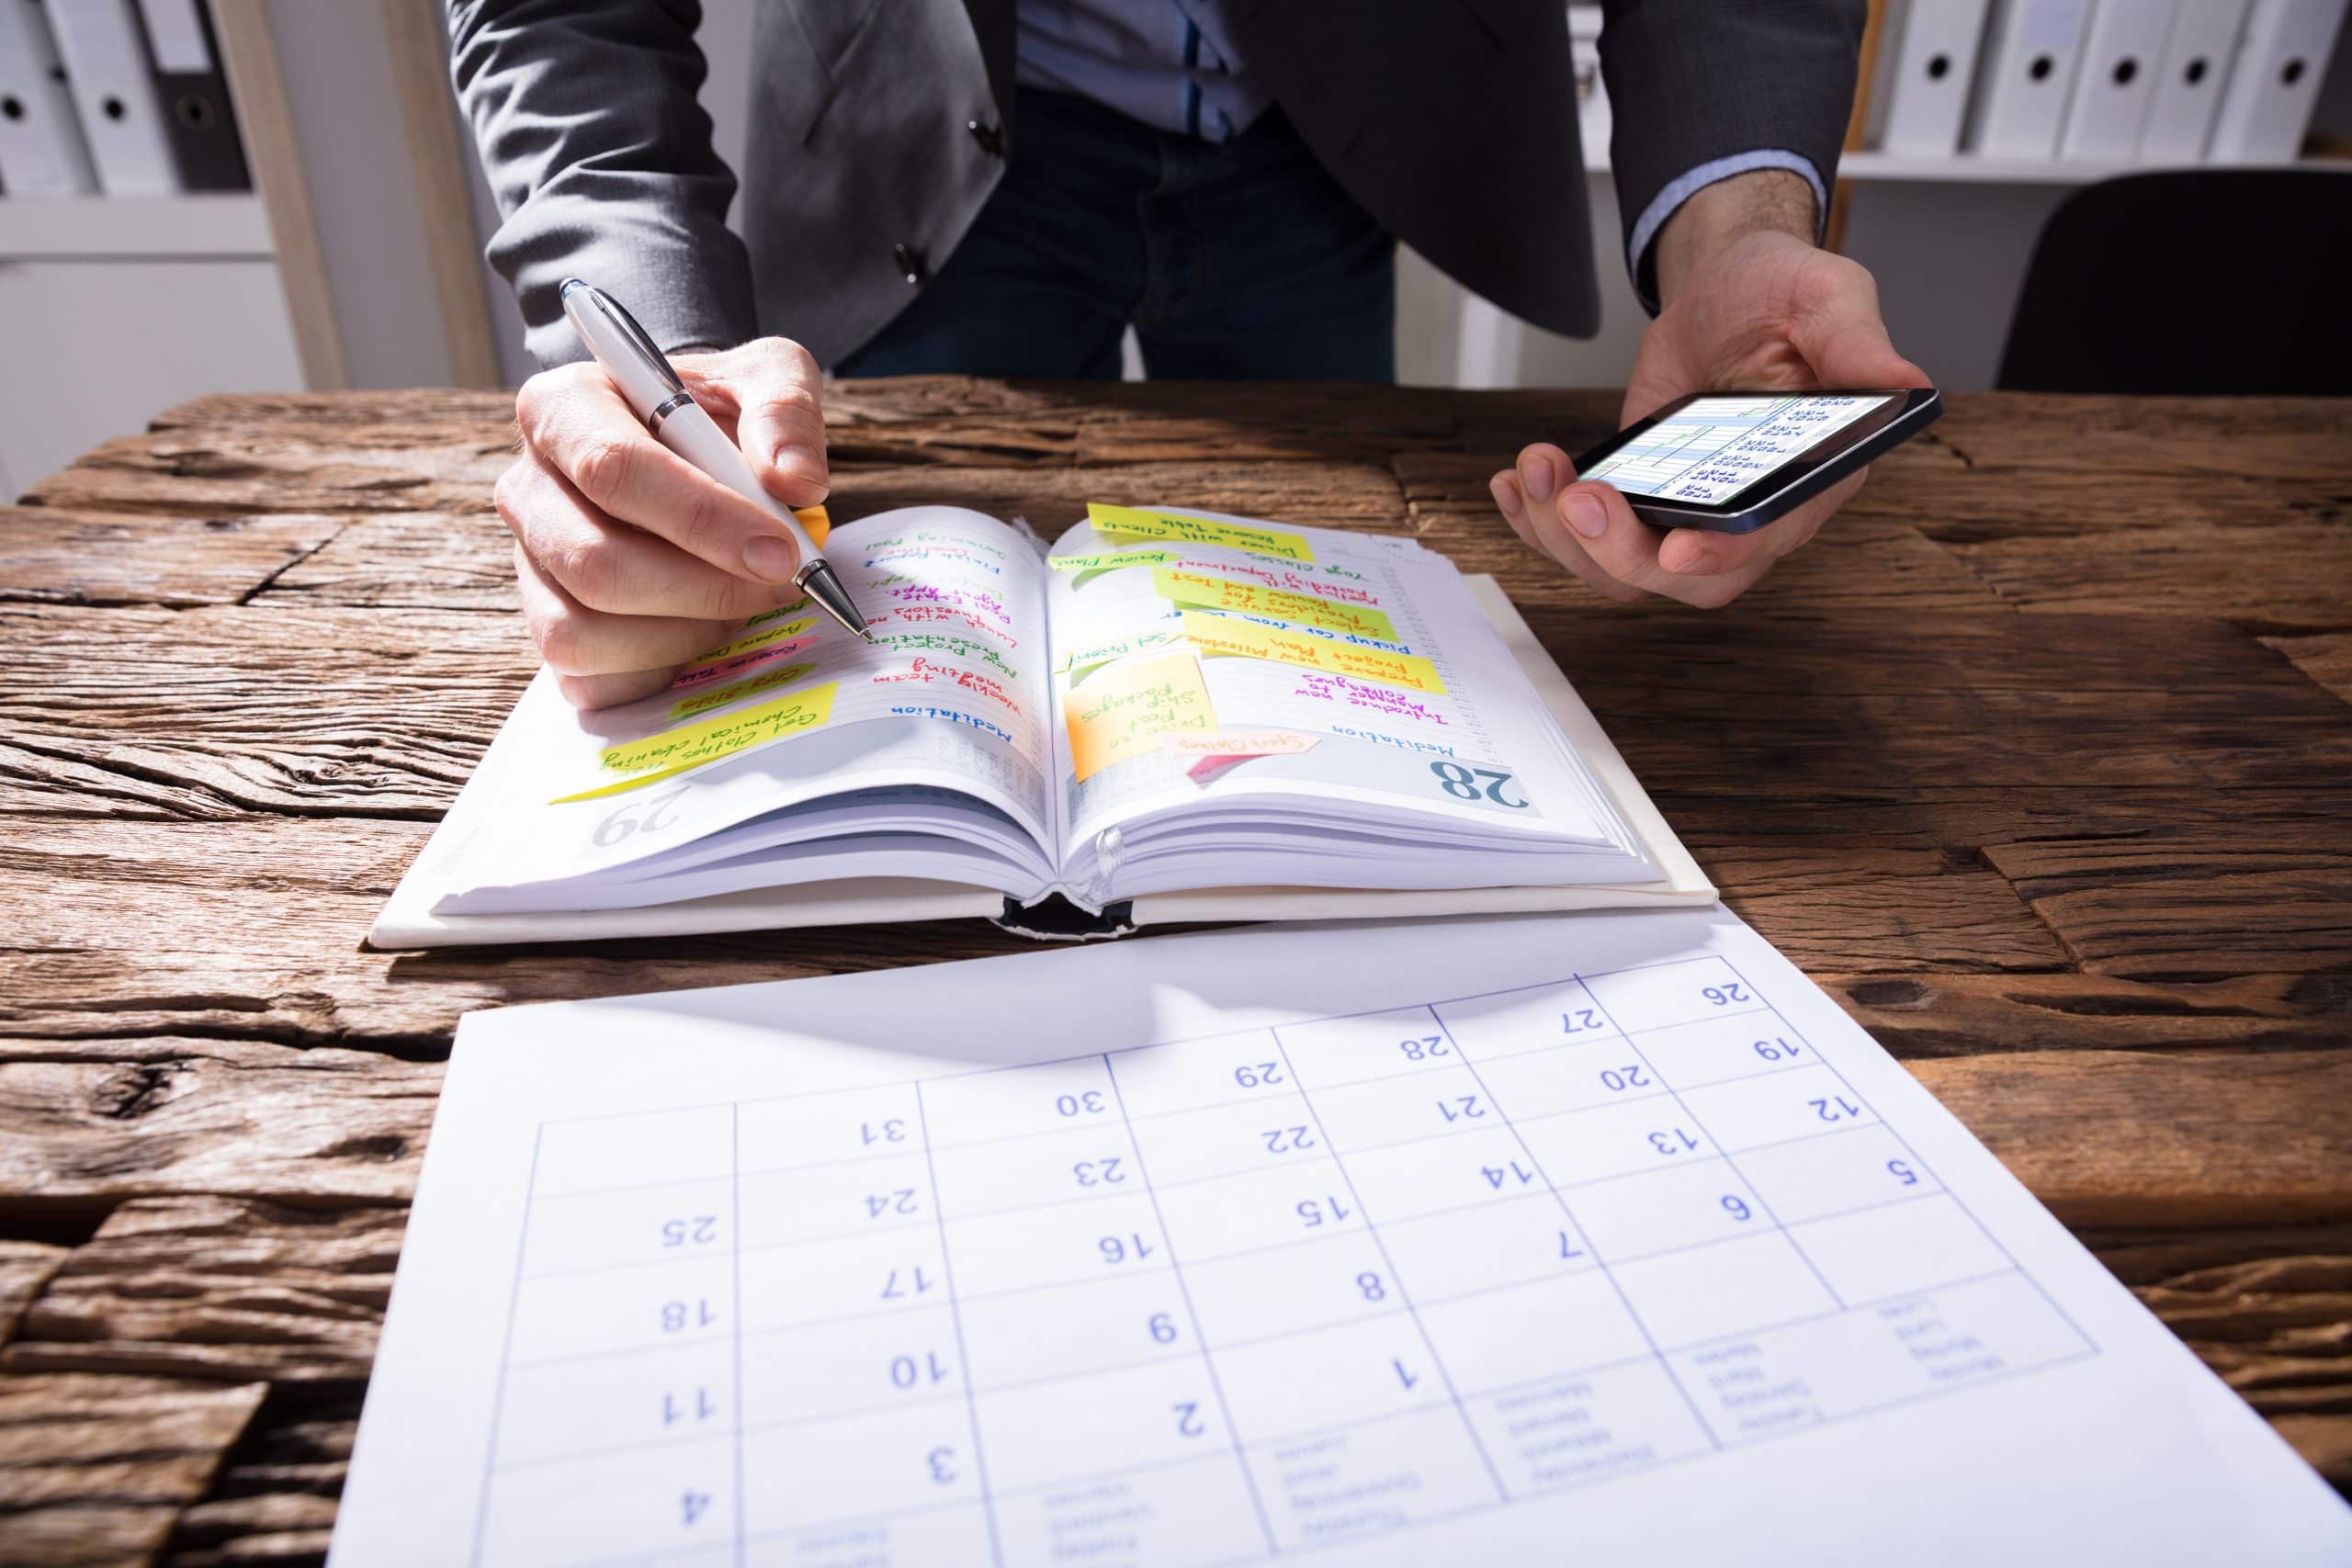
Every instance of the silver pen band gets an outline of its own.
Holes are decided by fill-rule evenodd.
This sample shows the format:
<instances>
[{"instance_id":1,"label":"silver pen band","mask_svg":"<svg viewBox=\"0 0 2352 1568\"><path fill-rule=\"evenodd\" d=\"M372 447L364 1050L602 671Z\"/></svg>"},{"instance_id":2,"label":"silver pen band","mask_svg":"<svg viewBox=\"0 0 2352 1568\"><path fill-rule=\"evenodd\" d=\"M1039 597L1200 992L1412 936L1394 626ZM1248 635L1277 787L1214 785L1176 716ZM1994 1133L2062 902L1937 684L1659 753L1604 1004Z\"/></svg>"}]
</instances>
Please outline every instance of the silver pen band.
<instances>
[{"instance_id":1,"label":"silver pen band","mask_svg":"<svg viewBox=\"0 0 2352 1568\"><path fill-rule=\"evenodd\" d=\"M646 420L650 431L658 434L661 423L667 416L682 406L693 405L695 401L690 392L682 389L667 399L650 412Z\"/></svg>"}]
</instances>

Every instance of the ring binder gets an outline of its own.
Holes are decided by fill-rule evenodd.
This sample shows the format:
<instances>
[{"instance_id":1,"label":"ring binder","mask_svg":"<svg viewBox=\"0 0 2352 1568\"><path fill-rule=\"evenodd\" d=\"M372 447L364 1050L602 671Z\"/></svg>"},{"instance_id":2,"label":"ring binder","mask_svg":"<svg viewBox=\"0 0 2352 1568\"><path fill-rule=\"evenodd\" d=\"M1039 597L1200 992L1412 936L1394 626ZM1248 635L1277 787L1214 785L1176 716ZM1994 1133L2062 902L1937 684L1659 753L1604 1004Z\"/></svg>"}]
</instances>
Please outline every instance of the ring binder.
<instances>
[{"instance_id":1,"label":"ring binder","mask_svg":"<svg viewBox=\"0 0 2352 1568\"><path fill-rule=\"evenodd\" d=\"M64 196L87 193L96 189L96 173L77 118L55 42L41 6L24 0L8 0L0 6L0 186L8 197Z\"/></svg>"},{"instance_id":2,"label":"ring binder","mask_svg":"<svg viewBox=\"0 0 2352 1568\"><path fill-rule=\"evenodd\" d=\"M166 195L179 189L141 34L128 0L74 0L51 8L73 96L92 151L100 185L108 196Z\"/></svg>"},{"instance_id":3,"label":"ring binder","mask_svg":"<svg viewBox=\"0 0 2352 1568\"><path fill-rule=\"evenodd\" d=\"M246 191L251 184L232 105L220 64L209 12L198 0L139 0L153 61L153 77L173 159L182 187L189 191Z\"/></svg>"}]
</instances>

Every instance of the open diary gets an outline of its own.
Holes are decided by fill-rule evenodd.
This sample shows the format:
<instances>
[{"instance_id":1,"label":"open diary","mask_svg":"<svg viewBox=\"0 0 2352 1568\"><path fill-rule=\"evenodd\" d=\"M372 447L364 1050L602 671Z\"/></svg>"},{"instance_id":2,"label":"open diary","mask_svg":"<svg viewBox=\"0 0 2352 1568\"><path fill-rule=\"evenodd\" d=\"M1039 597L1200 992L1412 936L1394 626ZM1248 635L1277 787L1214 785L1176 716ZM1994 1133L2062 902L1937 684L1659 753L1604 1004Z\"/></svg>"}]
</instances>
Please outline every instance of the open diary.
<instances>
[{"instance_id":1,"label":"open diary","mask_svg":"<svg viewBox=\"0 0 2352 1568\"><path fill-rule=\"evenodd\" d=\"M1047 551L1025 530L965 509L917 506L835 528L824 549L877 638L864 644L806 604L779 606L695 661L653 698L576 714L541 671L373 930L379 946L409 947L981 915L1040 935L1092 936L1171 920L1358 917L1708 901L1714 896L1576 695L1497 589L1406 537L1297 527L1205 513L1096 505Z\"/></svg>"}]
</instances>

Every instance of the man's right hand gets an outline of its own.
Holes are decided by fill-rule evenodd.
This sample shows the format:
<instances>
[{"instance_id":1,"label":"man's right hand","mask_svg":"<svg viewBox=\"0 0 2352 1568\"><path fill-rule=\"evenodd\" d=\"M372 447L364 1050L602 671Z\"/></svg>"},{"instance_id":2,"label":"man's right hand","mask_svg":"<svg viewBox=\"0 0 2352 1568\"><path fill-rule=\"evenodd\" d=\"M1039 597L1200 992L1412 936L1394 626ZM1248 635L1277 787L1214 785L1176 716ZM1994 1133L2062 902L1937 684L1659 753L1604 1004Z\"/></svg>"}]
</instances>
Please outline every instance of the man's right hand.
<instances>
[{"instance_id":1,"label":"man's right hand","mask_svg":"<svg viewBox=\"0 0 2352 1568\"><path fill-rule=\"evenodd\" d=\"M759 506L699 471L656 440L596 365L582 362L542 372L525 383L516 400L524 453L495 486L496 510L514 535L521 599L537 646L572 705L594 709L660 691L684 662L726 638L746 618L800 596L789 584L801 561L783 526ZM698 403L739 446L768 492L789 508L816 504L829 491L820 373L809 354L789 340L766 337L728 351L675 355L672 362Z\"/></svg>"}]
</instances>

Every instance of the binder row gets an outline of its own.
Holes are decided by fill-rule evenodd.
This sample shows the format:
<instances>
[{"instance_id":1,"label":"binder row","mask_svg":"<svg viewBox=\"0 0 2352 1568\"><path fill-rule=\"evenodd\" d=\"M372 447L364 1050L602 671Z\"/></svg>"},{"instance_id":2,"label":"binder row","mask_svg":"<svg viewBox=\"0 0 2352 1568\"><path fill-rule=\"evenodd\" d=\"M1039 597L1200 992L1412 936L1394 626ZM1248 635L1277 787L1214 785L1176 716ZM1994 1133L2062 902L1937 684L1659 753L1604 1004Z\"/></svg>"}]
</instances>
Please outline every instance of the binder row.
<instances>
[{"instance_id":1,"label":"binder row","mask_svg":"<svg viewBox=\"0 0 2352 1568\"><path fill-rule=\"evenodd\" d=\"M133 196L250 190L251 184L208 8L198 0L0 0L0 197Z\"/></svg>"},{"instance_id":2,"label":"binder row","mask_svg":"<svg viewBox=\"0 0 2352 1568\"><path fill-rule=\"evenodd\" d=\"M1886 0L1865 123L1865 145L1890 153L2101 162L2264 164L2293 162L2301 152L2347 0Z\"/></svg>"}]
</instances>

